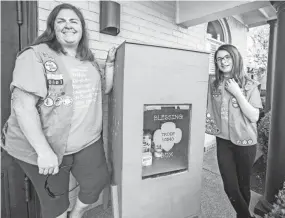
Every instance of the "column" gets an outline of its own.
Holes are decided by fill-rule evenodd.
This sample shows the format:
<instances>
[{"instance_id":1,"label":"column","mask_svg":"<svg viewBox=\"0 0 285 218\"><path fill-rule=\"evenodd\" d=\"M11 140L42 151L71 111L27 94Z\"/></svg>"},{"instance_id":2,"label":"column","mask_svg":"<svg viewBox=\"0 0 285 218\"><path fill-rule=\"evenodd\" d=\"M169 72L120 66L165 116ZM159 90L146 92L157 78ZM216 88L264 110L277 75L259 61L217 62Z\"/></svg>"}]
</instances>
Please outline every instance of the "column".
<instances>
[{"instance_id":1,"label":"column","mask_svg":"<svg viewBox=\"0 0 285 218\"><path fill-rule=\"evenodd\" d=\"M267 112L271 110L272 100L272 87L274 77L275 67L276 54L277 30L277 20L276 19L268 21L268 23L270 26L269 45L268 55L267 70L267 76L266 91L266 95L265 112Z\"/></svg>"},{"instance_id":2,"label":"column","mask_svg":"<svg viewBox=\"0 0 285 218\"><path fill-rule=\"evenodd\" d=\"M285 54L285 1L272 1L271 3L275 8L277 12L276 43L276 52L272 51L275 55L273 55L271 64L274 65L272 76L273 75L272 83L271 108L272 115L271 122L271 128L269 137L268 154L266 176L265 191L264 196L260 200L255 207L254 212L259 215L262 216L267 213L271 210L272 204L275 200L275 196L282 187L283 183L285 180L285 160L284 156L285 152L285 136L284 132L285 122L285 74L284 60Z\"/></svg>"},{"instance_id":3,"label":"column","mask_svg":"<svg viewBox=\"0 0 285 218\"><path fill-rule=\"evenodd\" d=\"M264 198L270 203L274 202L275 196L282 187L282 185L285 180L285 157L284 159L285 151L285 136L284 132L285 124L285 69L284 65L285 49L285 1L278 2L271 2L276 9L277 13L277 40L278 46L276 46L276 53L275 70L273 84L272 107L271 129L269 137L268 159L267 166L266 185Z\"/></svg>"}]
</instances>

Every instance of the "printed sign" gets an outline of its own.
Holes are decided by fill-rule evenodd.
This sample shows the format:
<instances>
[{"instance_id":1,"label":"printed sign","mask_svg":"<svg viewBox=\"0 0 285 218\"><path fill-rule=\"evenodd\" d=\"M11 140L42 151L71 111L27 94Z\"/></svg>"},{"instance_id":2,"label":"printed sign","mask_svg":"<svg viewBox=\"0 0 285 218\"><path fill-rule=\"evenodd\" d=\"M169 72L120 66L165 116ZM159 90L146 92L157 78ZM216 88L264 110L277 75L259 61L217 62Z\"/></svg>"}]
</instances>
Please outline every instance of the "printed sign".
<instances>
[{"instance_id":1,"label":"printed sign","mask_svg":"<svg viewBox=\"0 0 285 218\"><path fill-rule=\"evenodd\" d=\"M188 169L188 150L190 126L191 104L182 104L180 105L144 105L144 120L142 144L143 148L142 153L142 178L152 177ZM146 138L152 141L147 144L151 144L151 148L146 150Z\"/></svg>"}]
</instances>

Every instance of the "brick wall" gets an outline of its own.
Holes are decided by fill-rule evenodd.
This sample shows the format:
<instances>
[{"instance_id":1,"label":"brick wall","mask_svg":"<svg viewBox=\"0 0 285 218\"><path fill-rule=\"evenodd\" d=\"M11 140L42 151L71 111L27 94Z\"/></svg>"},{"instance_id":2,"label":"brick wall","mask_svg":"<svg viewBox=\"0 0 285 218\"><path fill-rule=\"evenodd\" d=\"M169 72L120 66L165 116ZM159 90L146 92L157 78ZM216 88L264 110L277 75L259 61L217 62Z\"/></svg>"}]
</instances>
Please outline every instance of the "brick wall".
<instances>
[{"instance_id":1,"label":"brick wall","mask_svg":"<svg viewBox=\"0 0 285 218\"><path fill-rule=\"evenodd\" d=\"M175 24L175 2L161 1L134 1L130 2L124 1L120 1L121 9L121 31L117 37L99 33L99 19L100 3L96 1L39 1L39 35L45 29L47 16L54 7L62 2L68 2L80 8L87 22L90 41L90 45L95 54L96 58L100 61L104 60L107 56L107 52L113 45L118 45L125 40L136 42L158 44L166 46L180 47L196 49L205 49L205 38L206 24L197 25L197 26L186 29L180 27Z\"/></svg>"},{"instance_id":2,"label":"brick wall","mask_svg":"<svg viewBox=\"0 0 285 218\"><path fill-rule=\"evenodd\" d=\"M121 43L125 40L135 42L156 44L165 46L180 47L191 49L206 49L206 31L207 25L206 23L185 29L180 27L175 24L175 1L120 1L121 9L121 29L118 36L112 36L99 33L99 19L100 5L99 1L39 1L38 16L39 14L39 35L45 30L47 17L52 9L57 5L63 2L70 3L81 9L86 20L90 42L90 46L95 55L96 59L102 64L107 56L107 51L113 46L119 45ZM233 18L229 17L227 20L230 28L232 39L232 44L236 45L240 50L243 56L246 57L246 37L247 29L243 25ZM104 102L104 120L107 121L107 98L105 95ZM104 126L104 131L106 134L107 126ZM107 143L107 137L105 133L104 138Z\"/></svg>"}]
</instances>

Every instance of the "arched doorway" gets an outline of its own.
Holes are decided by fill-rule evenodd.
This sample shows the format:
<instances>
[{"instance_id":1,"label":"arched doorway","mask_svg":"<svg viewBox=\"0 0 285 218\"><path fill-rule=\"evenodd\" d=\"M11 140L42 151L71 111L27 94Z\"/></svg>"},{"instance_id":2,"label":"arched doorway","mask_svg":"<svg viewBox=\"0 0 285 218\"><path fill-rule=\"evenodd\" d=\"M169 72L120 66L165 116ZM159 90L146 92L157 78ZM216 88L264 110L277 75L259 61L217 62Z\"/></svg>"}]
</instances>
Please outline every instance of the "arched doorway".
<instances>
[{"instance_id":1,"label":"arched doorway","mask_svg":"<svg viewBox=\"0 0 285 218\"><path fill-rule=\"evenodd\" d=\"M231 42L231 36L228 24L225 18L220 20L215 20L208 23L207 28L207 47L211 53L210 56L209 74L214 74L215 67L213 57L215 52L220 45L225 44L230 44Z\"/></svg>"}]
</instances>

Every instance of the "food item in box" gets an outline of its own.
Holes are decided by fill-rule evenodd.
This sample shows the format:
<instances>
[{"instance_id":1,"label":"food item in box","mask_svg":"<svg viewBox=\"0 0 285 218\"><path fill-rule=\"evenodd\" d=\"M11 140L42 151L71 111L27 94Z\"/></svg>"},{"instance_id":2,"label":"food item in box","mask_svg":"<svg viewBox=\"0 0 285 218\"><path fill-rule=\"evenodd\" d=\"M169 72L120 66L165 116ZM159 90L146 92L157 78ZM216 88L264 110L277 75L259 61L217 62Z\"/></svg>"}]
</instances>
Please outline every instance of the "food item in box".
<instances>
[{"instance_id":1,"label":"food item in box","mask_svg":"<svg viewBox=\"0 0 285 218\"><path fill-rule=\"evenodd\" d=\"M158 158L161 158L162 156L162 149L161 144L155 144L154 147L154 156Z\"/></svg>"},{"instance_id":2,"label":"food item in box","mask_svg":"<svg viewBox=\"0 0 285 218\"><path fill-rule=\"evenodd\" d=\"M142 152L144 153L145 152L150 152L151 148L151 142L152 144L151 135L150 133L144 133L143 138L143 148Z\"/></svg>"},{"instance_id":3,"label":"food item in box","mask_svg":"<svg viewBox=\"0 0 285 218\"><path fill-rule=\"evenodd\" d=\"M142 166L148 166L152 165L152 156L151 152L146 152L142 154Z\"/></svg>"},{"instance_id":4,"label":"food item in box","mask_svg":"<svg viewBox=\"0 0 285 218\"><path fill-rule=\"evenodd\" d=\"M144 166L148 166L152 165L152 155L151 150L152 140L152 136L150 131L146 130L145 130L143 135L143 139L142 156L142 165Z\"/></svg>"}]
</instances>

